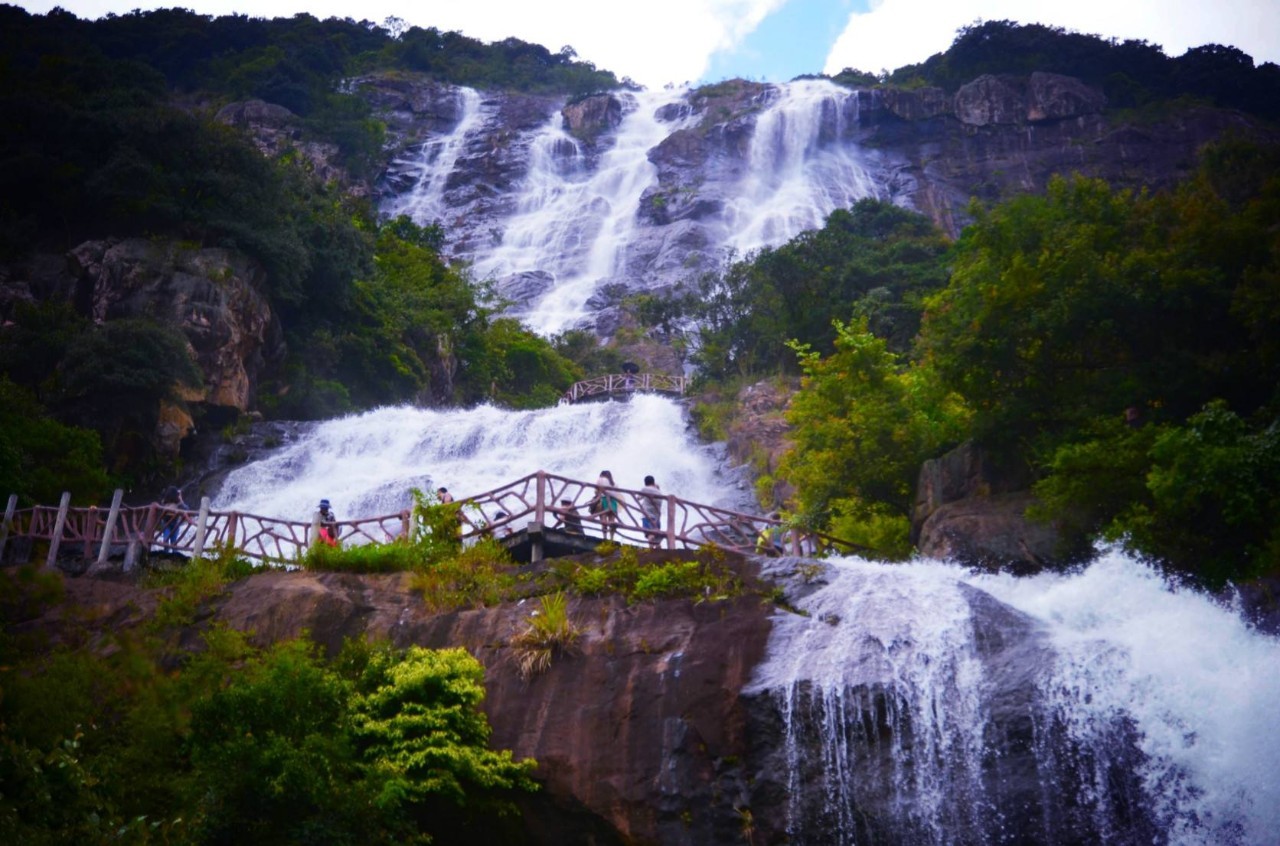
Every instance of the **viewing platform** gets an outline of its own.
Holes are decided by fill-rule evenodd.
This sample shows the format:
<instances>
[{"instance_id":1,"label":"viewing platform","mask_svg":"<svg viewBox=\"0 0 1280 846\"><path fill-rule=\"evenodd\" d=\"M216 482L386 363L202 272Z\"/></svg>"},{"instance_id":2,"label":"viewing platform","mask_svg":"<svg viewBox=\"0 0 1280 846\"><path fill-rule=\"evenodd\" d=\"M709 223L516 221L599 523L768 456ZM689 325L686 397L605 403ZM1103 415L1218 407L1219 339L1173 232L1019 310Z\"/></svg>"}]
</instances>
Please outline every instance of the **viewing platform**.
<instances>
[{"instance_id":1,"label":"viewing platform","mask_svg":"<svg viewBox=\"0 0 1280 846\"><path fill-rule=\"evenodd\" d=\"M778 520L685 500L670 494L654 496L660 510L659 528L644 528L642 505L645 492L613 486L606 491L617 503L616 519L606 523L591 508L599 493L594 483L539 471L497 488L457 500L458 536L463 546L481 537L494 537L508 547L517 560L534 561L591 551L607 540L621 545L674 550L716 546L741 553L770 555L813 555L828 552L867 552L864 548L824 534L799 530ZM207 496L194 511L164 505L122 506L123 491L117 490L110 507L70 507L70 495L65 493L59 505L16 509L17 497L10 495L0 530L0 562L25 561L42 552L46 567L71 560L92 571L107 568L109 560L123 558L126 571L149 553L201 557L228 550L245 558L282 566L298 565L319 541L319 514L300 520L213 509ZM337 533L342 546L402 542L424 531L413 511L337 521ZM161 532L173 522L166 543Z\"/></svg>"},{"instance_id":2,"label":"viewing platform","mask_svg":"<svg viewBox=\"0 0 1280 846\"><path fill-rule=\"evenodd\" d=\"M595 377L575 383L561 398L561 403L572 403L627 398L636 393L655 393L678 397L684 397L688 383L688 377L656 373L636 373L611 374Z\"/></svg>"}]
</instances>

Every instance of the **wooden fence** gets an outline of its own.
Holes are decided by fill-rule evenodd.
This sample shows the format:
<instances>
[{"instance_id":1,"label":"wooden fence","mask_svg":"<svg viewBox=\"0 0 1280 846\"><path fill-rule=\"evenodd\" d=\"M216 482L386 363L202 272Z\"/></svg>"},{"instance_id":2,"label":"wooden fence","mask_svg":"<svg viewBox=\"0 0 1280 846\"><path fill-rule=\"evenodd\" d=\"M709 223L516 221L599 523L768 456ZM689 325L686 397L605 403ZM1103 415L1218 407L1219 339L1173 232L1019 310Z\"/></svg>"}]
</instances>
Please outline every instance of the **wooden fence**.
<instances>
[{"instance_id":1,"label":"wooden fence","mask_svg":"<svg viewBox=\"0 0 1280 846\"><path fill-rule=\"evenodd\" d=\"M613 374L596 377L575 383L562 397L562 402L572 403L589 400L602 399L619 395L624 396L640 392L659 393L681 396L685 394L688 377L663 374Z\"/></svg>"},{"instance_id":2,"label":"wooden fence","mask_svg":"<svg viewBox=\"0 0 1280 846\"><path fill-rule=\"evenodd\" d=\"M857 546L820 533L803 533L775 520L685 500L669 493L657 498L661 515L660 530L643 529L640 501L645 494L635 489L609 488L609 494L618 501L617 524L607 525L589 507L599 496L595 484L539 471L501 487L459 500L462 542L490 533L498 537L537 526L564 527L564 518L570 510L577 514L587 535L604 539L607 529L617 543L668 549L686 549L712 545L744 553L781 554L818 554L828 550L865 551ZM123 549L126 570L133 566L142 552L170 552L199 558L212 548L233 549L245 557L276 564L297 563L318 539L319 514L306 521L213 510L206 496L196 512L155 504L133 507L121 506L122 491L116 491L111 508L69 508L69 494L64 494L60 505L16 509L16 496L10 496L0 534L0 559L12 538L27 538L50 543L45 564L50 567L68 550L80 560L92 560L91 570L105 567L109 558ZM342 544L386 543L414 535L413 513L404 512L337 522ZM169 539L162 535L170 520L174 522Z\"/></svg>"}]
</instances>

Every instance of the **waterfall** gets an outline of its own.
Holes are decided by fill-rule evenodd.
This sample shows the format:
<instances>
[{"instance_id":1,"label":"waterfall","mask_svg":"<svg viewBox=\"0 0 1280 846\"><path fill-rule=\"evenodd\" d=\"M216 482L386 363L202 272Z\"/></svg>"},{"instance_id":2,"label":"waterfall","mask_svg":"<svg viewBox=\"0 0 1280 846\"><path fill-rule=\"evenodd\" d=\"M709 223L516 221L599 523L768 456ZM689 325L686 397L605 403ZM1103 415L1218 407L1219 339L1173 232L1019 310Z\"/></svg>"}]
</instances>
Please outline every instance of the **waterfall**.
<instances>
[{"instance_id":1,"label":"waterfall","mask_svg":"<svg viewBox=\"0 0 1280 846\"><path fill-rule=\"evenodd\" d=\"M849 126L857 123L857 95L825 80L797 81L781 88L780 98L760 115L751 139L746 170L725 214L725 242L740 254L786 242L804 230L820 228L831 211L849 206L857 200L881 195L857 147L843 138Z\"/></svg>"},{"instance_id":2,"label":"waterfall","mask_svg":"<svg viewBox=\"0 0 1280 846\"><path fill-rule=\"evenodd\" d=\"M715 129L727 116L697 112L686 89L612 93L622 106L622 121L589 141L569 135L562 112L552 108L542 125L529 128L503 126L492 116L502 109L480 104L476 92L460 89L462 119L447 134L424 145L415 185L383 201L383 214L407 213L421 223L444 218L454 257L468 261L476 278L493 282L500 293L514 303L510 311L538 333L550 335L587 324L607 305L603 293L658 290L690 282L699 271L716 267L728 256L780 245L805 230L821 227L829 213L866 197L890 197L889 178L852 139L859 119L857 94L821 79L771 86L758 109L733 118L731 128ZM650 204L681 209L673 220L656 217ZM473 186L469 192L443 193L451 180ZM495 178L486 162L504 174Z\"/></svg>"},{"instance_id":3,"label":"waterfall","mask_svg":"<svg viewBox=\"0 0 1280 846\"><path fill-rule=\"evenodd\" d=\"M675 99L671 92L641 92L621 95L628 107L612 146L601 157L595 169L586 169L579 146L562 128L563 119L557 112L534 140L526 178L517 193L515 214L503 223L503 240L491 251L476 258L475 271L481 278L540 272L554 277L554 287L533 304L525 319L533 330L550 335L579 323L586 316L590 297L619 271L621 255L634 236L637 209L642 193L653 183L656 171L647 158L649 151L674 128L657 120L658 107Z\"/></svg>"},{"instance_id":4,"label":"waterfall","mask_svg":"<svg viewBox=\"0 0 1280 846\"><path fill-rule=\"evenodd\" d=\"M776 778L786 798L787 841L796 844L920 843L1083 843L1264 844L1280 830L1280 736L1275 732L1280 689L1280 641L1251 630L1233 613L1198 592L1172 587L1147 566L1110 549L1081 572L1020 578L977 574L935 561L890 566L853 558L836 561L819 576L811 570L812 594L798 604L807 615L778 614L767 653L747 693L762 698L782 737ZM756 795L772 789L765 778Z\"/></svg>"},{"instance_id":5,"label":"waterfall","mask_svg":"<svg viewBox=\"0 0 1280 846\"><path fill-rule=\"evenodd\" d=\"M438 137L426 140L416 161L393 161L392 168L416 174L411 189L389 201L384 211L391 217L407 215L418 225L428 225L446 217L448 209L445 198L449 175L453 172L465 150L467 142L484 124L486 116L481 109L480 93L468 87L459 87L456 91L459 119L451 131Z\"/></svg>"},{"instance_id":6,"label":"waterfall","mask_svg":"<svg viewBox=\"0 0 1280 846\"><path fill-rule=\"evenodd\" d=\"M289 519L308 519L321 498L331 499L340 519L396 513L411 505L410 488L432 491L443 485L459 499L494 489L540 469L589 482L607 468L621 487L639 489L645 475L654 475L664 491L692 501L738 508L747 507L748 493L733 473L724 473L722 447L699 445L688 430L682 407L670 398L638 394L628 402L583 403L533 411L510 411L486 405L467 410L433 410L405 407L385 408L305 426L297 437L266 458L240 467L227 476L214 501L215 508Z\"/></svg>"}]
</instances>

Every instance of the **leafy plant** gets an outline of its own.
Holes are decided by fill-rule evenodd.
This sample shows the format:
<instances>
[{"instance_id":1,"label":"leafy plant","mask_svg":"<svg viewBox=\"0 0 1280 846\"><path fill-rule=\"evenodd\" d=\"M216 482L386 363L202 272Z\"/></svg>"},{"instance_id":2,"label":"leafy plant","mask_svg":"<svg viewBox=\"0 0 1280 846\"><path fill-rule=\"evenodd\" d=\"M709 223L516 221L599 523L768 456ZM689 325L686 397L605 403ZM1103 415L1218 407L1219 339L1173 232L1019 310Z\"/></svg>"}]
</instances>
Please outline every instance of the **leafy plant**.
<instances>
[{"instance_id":1,"label":"leafy plant","mask_svg":"<svg viewBox=\"0 0 1280 846\"><path fill-rule=\"evenodd\" d=\"M540 608L527 617L525 629L514 636L510 642L516 652L518 668L525 679L548 670L555 655L572 654L581 631L572 621L568 615L566 595L558 590L555 594L542 595L539 600Z\"/></svg>"}]
</instances>

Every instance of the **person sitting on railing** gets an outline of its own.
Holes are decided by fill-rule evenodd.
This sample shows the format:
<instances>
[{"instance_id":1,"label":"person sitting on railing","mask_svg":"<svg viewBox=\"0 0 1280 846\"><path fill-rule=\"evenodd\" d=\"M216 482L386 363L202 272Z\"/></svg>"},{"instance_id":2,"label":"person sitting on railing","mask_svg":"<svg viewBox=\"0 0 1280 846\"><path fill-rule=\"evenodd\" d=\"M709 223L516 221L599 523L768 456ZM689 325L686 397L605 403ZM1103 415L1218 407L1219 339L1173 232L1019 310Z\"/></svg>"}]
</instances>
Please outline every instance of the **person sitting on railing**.
<instances>
[{"instance_id":1,"label":"person sitting on railing","mask_svg":"<svg viewBox=\"0 0 1280 846\"><path fill-rule=\"evenodd\" d=\"M591 506L591 513L597 517L601 524L603 540L612 540L616 537L619 505L617 498L612 495L612 489L616 486L610 470L603 470L597 480L596 485L596 497Z\"/></svg>"},{"instance_id":2,"label":"person sitting on railing","mask_svg":"<svg viewBox=\"0 0 1280 846\"><path fill-rule=\"evenodd\" d=\"M328 546L335 547L339 545L337 520L328 499L322 499L319 504L319 524L318 537L320 542Z\"/></svg>"},{"instance_id":3,"label":"person sitting on railing","mask_svg":"<svg viewBox=\"0 0 1280 846\"><path fill-rule=\"evenodd\" d=\"M160 535L162 543L167 546L176 546L185 521L182 512L188 510L180 488L170 485L163 493L160 502L168 514L162 526Z\"/></svg>"},{"instance_id":4,"label":"person sitting on railing","mask_svg":"<svg viewBox=\"0 0 1280 846\"><path fill-rule=\"evenodd\" d=\"M566 534L581 536L586 535L576 506L568 499L561 499L559 507L552 510L557 516L556 522L553 528L562 528Z\"/></svg>"}]
</instances>

